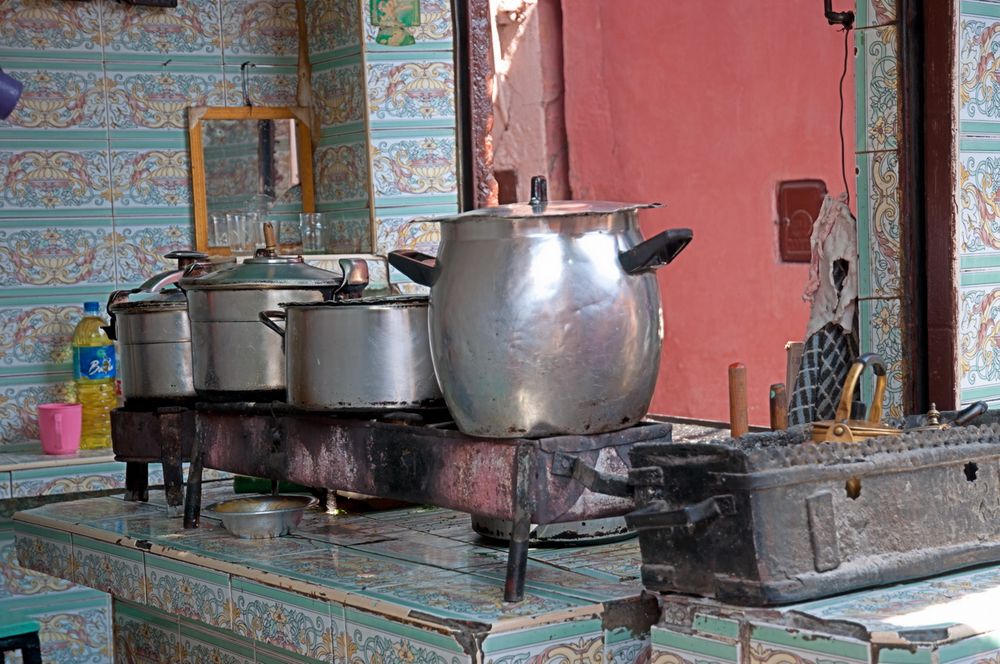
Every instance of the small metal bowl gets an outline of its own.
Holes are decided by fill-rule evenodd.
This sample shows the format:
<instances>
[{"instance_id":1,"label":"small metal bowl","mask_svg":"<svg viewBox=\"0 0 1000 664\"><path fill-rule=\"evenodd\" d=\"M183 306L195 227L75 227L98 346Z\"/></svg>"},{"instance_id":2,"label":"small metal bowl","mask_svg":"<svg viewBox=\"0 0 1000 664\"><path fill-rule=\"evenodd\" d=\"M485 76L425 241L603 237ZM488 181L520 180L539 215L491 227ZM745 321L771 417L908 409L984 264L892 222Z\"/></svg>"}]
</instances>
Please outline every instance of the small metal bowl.
<instances>
[{"instance_id":1,"label":"small metal bowl","mask_svg":"<svg viewBox=\"0 0 1000 664\"><path fill-rule=\"evenodd\" d=\"M258 496L235 499L213 504L205 509L207 513L221 520L224 527L231 533L245 539L262 539L279 537L287 534L300 523L305 510L319 503L315 497L294 495L283 496Z\"/></svg>"}]
</instances>

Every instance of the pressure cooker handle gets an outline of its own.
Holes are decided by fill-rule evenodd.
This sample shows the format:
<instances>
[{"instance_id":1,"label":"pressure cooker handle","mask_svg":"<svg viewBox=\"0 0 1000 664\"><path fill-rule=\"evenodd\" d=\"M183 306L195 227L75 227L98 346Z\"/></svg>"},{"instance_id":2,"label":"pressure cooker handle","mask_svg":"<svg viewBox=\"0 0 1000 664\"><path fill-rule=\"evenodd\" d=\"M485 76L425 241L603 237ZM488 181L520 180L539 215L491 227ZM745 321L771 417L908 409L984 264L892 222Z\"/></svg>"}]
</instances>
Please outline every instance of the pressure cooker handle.
<instances>
[{"instance_id":1,"label":"pressure cooker handle","mask_svg":"<svg viewBox=\"0 0 1000 664\"><path fill-rule=\"evenodd\" d=\"M681 228L664 231L632 248L619 253L619 260L626 273L633 274L666 265L673 261L693 239L693 233L691 229Z\"/></svg>"},{"instance_id":2,"label":"pressure cooker handle","mask_svg":"<svg viewBox=\"0 0 1000 664\"><path fill-rule=\"evenodd\" d=\"M267 310L259 312L259 320L267 327L283 338L285 337L285 329L279 326L274 320L275 319L286 321L286 312L282 310Z\"/></svg>"},{"instance_id":3,"label":"pressure cooker handle","mask_svg":"<svg viewBox=\"0 0 1000 664\"><path fill-rule=\"evenodd\" d=\"M117 335L116 316L111 309L112 305L128 301L130 295L140 292L140 288L133 288L135 289L119 290L114 291L110 294L106 308L109 318L109 324L102 327L109 339L113 341L117 340Z\"/></svg>"},{"instance_id":4,"label":"pressure cooker handle","mask_svg":"<svg viewBox=\"0 0 1000 664\"><path fill-rule=\"evenodd\" d=\"M409 250L396 250L389 253L388 260L391 265L418 284L429 287L433 286L439 275L440 268L435 257L420 252Z\"/></svg>"}]
</instances>

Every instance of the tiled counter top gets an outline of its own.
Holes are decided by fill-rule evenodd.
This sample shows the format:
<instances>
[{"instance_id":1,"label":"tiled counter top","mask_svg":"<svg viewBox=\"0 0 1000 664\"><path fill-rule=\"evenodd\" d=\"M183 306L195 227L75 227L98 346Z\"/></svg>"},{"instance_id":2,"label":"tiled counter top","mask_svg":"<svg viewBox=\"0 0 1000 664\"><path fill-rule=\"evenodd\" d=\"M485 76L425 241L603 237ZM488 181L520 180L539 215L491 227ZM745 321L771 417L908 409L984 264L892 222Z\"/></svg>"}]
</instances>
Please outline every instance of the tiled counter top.
<instances>
[{"instance_id":1,"label":"tiled counter top","mask_svg":"<svg viewBox=\"0 0 1000 664\"><path fill-rule=\"evenodd\" d=\"M163 503L138 504L106 497L38 507L15 515L18 555L25 566L112 593L116 600L116 651L129 643L156 661L179 661L195 647L214 648L234 661L275 661L295 655L323 662L520 662L549 651L539 661L632 662L642 658L650 624L655 618L655 600L640 591L638 544L633 541L585 548L532 549L525 602L510 605L502 601L507 549L482 543L471 529L468 515L437 509L417 508L359 515L308 514L292 536L271 540L239 540L205 517L198 531L183 531L182 520L167 517ZM218 490L206 489L205 505L222 498Z\"/></svg>"},{"instance_id":2,"label":"tiled counter top","mask_svg":"<svg viewBox=\"0 0 1000 664\"><path fill-rule=\"evenodd\" d=\"M662 596L662 621L652 628L652 664L702 663L801 664L947 664L951 662L990 664L1000 660L1000 567L984 567L921 581L861 591L832 598L769 609L744 609L706 600L670 595Z\"/></svg>"}]
</instances>

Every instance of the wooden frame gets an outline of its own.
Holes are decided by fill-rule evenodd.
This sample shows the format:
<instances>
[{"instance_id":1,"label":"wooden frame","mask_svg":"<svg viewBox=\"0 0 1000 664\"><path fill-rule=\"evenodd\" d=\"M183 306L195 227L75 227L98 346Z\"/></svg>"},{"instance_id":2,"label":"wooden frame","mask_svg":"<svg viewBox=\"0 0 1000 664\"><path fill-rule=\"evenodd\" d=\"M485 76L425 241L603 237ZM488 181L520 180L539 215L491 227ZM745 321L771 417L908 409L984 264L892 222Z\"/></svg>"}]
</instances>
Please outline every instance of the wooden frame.
<instances>
[{"instance_id":1,"label":"wooden frame","mask_svg":"<svg viewBox=\"0 0 1000 664\"><path fill-rule=\"evenodd\" d=\"M206 120L275 120L290 119L297 120L296 129L303 212L315 212L315 187L312 162L313 150L311 131L311 113L307 107L268 107L246 106L242 107L189 107L189 130L195 230L194 248L199 251L210 252L208 241L207 194L205 180L204 148L202 138L202 122ZM212 248L215 253L228 253L228 249Z\"/></svg>"}]
</instances>

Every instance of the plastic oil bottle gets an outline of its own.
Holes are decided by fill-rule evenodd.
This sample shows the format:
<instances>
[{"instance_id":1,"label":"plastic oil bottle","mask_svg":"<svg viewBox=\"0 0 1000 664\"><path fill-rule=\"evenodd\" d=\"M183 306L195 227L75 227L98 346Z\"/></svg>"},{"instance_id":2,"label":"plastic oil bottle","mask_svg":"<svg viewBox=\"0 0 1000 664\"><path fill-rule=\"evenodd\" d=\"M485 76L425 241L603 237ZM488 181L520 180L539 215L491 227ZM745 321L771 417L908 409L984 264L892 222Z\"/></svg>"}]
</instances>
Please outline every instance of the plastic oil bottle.
<instances>
[{"instance_id":1,"label":"plastic oil bottle","mask_svg":"<svg viewBox=\"0 0 1000 664\"><path fill-rule=\"evenodd\" d=\"M110 411L116 407L115 378L117 364L114 345L102 328L107 322L100 316L100 302L84 302L84 316L75 328L72 342L74 374L78 403L82 404L82 418L81 449L109 447L111 443Z\"/></svg>"}]
</instances>

